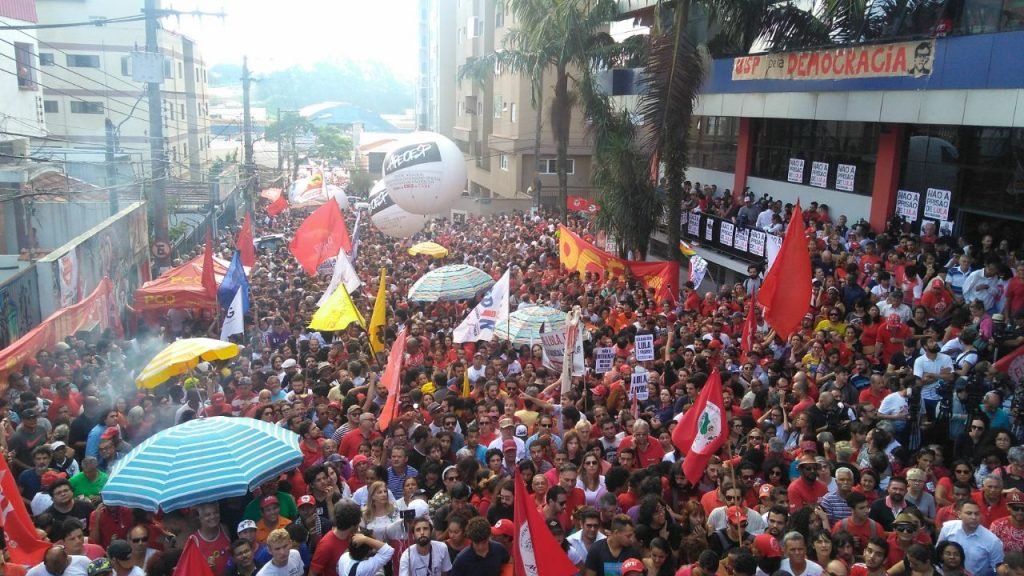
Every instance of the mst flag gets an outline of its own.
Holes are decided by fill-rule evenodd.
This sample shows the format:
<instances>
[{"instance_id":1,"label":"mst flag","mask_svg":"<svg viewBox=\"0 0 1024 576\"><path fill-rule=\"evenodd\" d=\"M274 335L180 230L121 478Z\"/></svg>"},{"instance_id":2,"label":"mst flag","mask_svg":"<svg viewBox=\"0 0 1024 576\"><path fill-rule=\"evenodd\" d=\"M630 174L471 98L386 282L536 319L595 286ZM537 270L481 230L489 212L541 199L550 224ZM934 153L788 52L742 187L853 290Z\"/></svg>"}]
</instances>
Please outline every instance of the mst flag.
<instances>
[{"instance_id":1,"label":"mst flag","mask_svg":"<svg viewBox=\"0 0 1024 576\"><path fill-rule=\"evenodd\" d=\"M379 430L386 430L394 417L398 409L398 399L400 392L401 372L404 362L404 355L407 335L406 330L402 329L392 346L383 375L381 377L381 382L387 392L387 398L378 420Z\"/></svg>"},{"instance_id":2,"label":"mst flag","mask_svg":"<svg viewBox=\"0 0 1024 576\"><path fill-rule=\"evenodd\" d=\"M236 242L238 251L240 252L242 265L246 267L253 267L256 262L255 248L253 239L251 215L246 211L241 229Z\"/></svg>"},{"instance_id":3,"label":"mst flag","mask_svg":"<svg viewBox=\"0 0 1024 576\"><path fill-rule=\"evenodd\" d=\"M309 276L316 275L318 266L326 260L337 255L340 250L351 251L351 246L345 221L337 202L326 202L309 216L297 229L293 239L289 245L289 249Z\"/></svg>"},{"instance_id":4,"label":"mst flag","mask_svg":"<svg viewBox=\"0 0 1024 576\"><path fill-rule=\"evenodd\" d=\"M799 200L798 199L774 264L765 277L758 295L758 301L764 308L763 314L766 321L785 342L800 328L802 320L810 306L812 291L812 271L807 239Z\"/></svg>"},{"instance_id":5,"label":"mst flag","mask_svg":"<svg viewBox=\"0 0 1024 576\"><path fill-rule=\"evenodd\" d=\"M460 344L469 342L490 341L494 335L494 330L499 322L508 322L509 310L509 294L510 270L506 271L499 280L484 296L478 305L469 313L465 319L453 332L453 341Z\"/></svg>"},{"instance_id":6,"label":"mst flag","mask_svg":"<svg viewBox=\"0 0 1024 576\"><path fill-rule=\"evenodd\" d=\"M566 553L558 544L526 489L518 467L515 469L514 500L514 537L512 551L514 573L524 576L562 576L579 572Z\"/></svg>"},{"instance_id":7,"label":"mst flag","mask_svg":"<svg viewBox=\"0 0 1024 576\"><path fill-rule=\"evenodd\" d=\"M728 420L723 408L721 379L717 368L713 368L696 401L685 413L673 431L672 438L673 443L678 449L686 454L683 466L683 473L691 484L696 485L706 469L710 459L721 447L728 438Z\"/></svg>"},{"instance_id":8,"label":"mst flag","mask_svg":"<svg viewBox=\"0 0 1024 576\"><path fill-rule=\"evenodd\" d=\"M180 557L174 570L172 576L213 576L212 571L198 544L198 539L196 535L192 535L188 539Z\"/></svg>"},{"instance_id":9,"label":"mst flag","mask_svg":"<svg viewBox=\"0 0 1024 576\"><path fill-rule=\"evenodd\" d=\"M244 333L244 315L249 311L249 286L241 260L240 251L236 251L218 290L218 299L224 311L224 316L220 338L226 341L231 335Z\"/></svg>"},{"instance_id":10,"label":"mst flag","mask_svg":"<svg viewBox=\"0 0 1024 576\"><path fill-rule=\"evenodd\" d=\"M7 547L12 562L31 566L41 563L44 555L50 544L38 539L32 520L21 498L19 488L5 458L0 458L0 526L6 534Z\"/></svg>"},{"instance_id":11,"label":"mst flag","mask_svg":"<svg viewBox=\"0 0 1024 576\"><path fill-rule=\"evenodd\" d=\"M266 211L269 216L275 217L289 207L289 205L286 197L282 194L270 204L266 207Z\"/></svg>"}]
</instances>

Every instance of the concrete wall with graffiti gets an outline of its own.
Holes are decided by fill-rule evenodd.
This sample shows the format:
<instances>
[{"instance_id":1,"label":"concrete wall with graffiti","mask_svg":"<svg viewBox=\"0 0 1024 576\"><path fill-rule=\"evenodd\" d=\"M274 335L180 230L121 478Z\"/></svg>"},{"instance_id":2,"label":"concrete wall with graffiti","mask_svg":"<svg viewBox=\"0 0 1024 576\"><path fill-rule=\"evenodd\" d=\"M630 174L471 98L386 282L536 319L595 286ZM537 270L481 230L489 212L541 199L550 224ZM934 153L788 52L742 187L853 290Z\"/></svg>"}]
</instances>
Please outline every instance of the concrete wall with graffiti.
<instances>
[{"instance_id":1,"label":"concrete wall with graffiti","mask_svg":"<svg viewBox=\"0 0 1024 576\"><path fill-rule=\"evenodd\" d=\"M40 323L42 319L40 311L40 294L36 271L33 266L22 271L0 286L0 349L4 349Z\"/></svg>"},{"instance_id":2,"label":"concrete wall with graffiti","mask_svg":"<svg viewBox=\"0 0 1024 576\"><path fill-rule=\"evenodd\" d=\"M145 203L132 203L118 213L53 251L36 263L40 290L39 307L43 318L63 307L79 301L93 291L104 277L111 277L117 309L123 311L132 301L134 290L149 278L148 253L149 249L147 217Z\"/></svg>"}]
</instances>

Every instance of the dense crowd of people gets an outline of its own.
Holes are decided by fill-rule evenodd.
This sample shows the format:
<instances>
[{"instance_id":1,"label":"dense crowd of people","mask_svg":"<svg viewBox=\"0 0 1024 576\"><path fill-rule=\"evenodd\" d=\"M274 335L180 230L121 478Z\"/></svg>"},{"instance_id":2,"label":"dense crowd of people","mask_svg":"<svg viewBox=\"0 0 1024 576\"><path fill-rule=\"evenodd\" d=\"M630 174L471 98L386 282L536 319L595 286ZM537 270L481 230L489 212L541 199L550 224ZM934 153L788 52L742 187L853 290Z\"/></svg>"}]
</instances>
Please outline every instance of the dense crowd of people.
<instances>
[{"instance_id":1,"label":"dense crowd of people","mask_svg":"<svg viewBox=\"0 0 1024 576\"><path fill-rule=\"evenodd\" d=\"M388 346L403 328L408 333L396 416L386 430L377 425L387 395L380 381L388 353L371 354L365 331L356 325L330 335L306 328L329 278L306 276L286 247L260 253L250 276L252 306L238 358L205 364L152 390L136 390L133 378L148 359L174 338L218 335L220 320L200 311L176 310L124 341L111 333L78 335L38 354L8 378L0 404L2 449L40 536L53 543L40 566L19 568L0 554L0 575L171 575L187 541L195 542L215 575L484 575L513 573L515 472L566 556L585 576L823 576L1024 576L1024 442L1017 404L1024 396L992 363L1024 343L1024 257L983 230L958 238L912 233L897 224L878 234L815 205L804 213L814 273L813 295L800 331L784 340L760 319L749 352L740 346L743 321L765 271L752 264L744 281L703 292L687 283L677 298L660 300L634 280L568 272L559 263L556 218L522 213L431 222L420 235L450 249L444 261L406 253L411 240L392 239L362 225L354 264L364 284L353 299L369 319L382 267L386 272ZM303 457L300 467L251 490L249 495L157 514L103 504L102 490L114 465L144 439L184 421L216 415L265 420L297 433ZM501 340L455 345L451 333L476 302L411 302L405 298L414 281L432 268L453 261L471 264L498 278L511 267L511 309L535 305L582 309L587 373L562 392L561 376L546 364L540 344L515 346ZM720 372L730 437L697 483L687 481L671 432L679 416L692 405L714 367ZM714 210L746 226L785 226L793 210L767 198L719 199L698 184L687 189L688 209ZM305 214L288 211L259 223L258 233L291 233ZM630 375L638 369L649 372L648 400L630 399ZM653 333L657 360L637 362L634 337ZM612 371L593 373L593 348L613 347ZM569 227L587 239L597 232L581 218ZM218 249L229 259L234 239L224 235Z\"/></svg>"}]
</instances>

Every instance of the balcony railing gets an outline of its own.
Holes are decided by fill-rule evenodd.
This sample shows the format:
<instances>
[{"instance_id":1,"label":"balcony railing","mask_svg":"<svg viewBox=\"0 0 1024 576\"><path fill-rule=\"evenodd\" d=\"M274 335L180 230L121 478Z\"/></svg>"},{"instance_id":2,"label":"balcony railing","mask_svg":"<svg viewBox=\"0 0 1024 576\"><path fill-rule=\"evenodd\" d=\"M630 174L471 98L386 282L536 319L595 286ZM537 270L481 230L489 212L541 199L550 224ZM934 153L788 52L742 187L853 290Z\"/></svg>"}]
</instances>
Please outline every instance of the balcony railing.
<instances>
[{"instance_id":1,"label":"balcony railing","mask_svg":"<svg viewBox=\"0 0 1024 576\"><path fill-rule=\"evenodd\" d=\"M684 213L680 233L680 238L697 243L701 246L745 262L760 264L766 261L770 250L776 250L782 244L782 237L753 228L738 226L728 219L700 212Z\"/></svg>"}]
</instances>

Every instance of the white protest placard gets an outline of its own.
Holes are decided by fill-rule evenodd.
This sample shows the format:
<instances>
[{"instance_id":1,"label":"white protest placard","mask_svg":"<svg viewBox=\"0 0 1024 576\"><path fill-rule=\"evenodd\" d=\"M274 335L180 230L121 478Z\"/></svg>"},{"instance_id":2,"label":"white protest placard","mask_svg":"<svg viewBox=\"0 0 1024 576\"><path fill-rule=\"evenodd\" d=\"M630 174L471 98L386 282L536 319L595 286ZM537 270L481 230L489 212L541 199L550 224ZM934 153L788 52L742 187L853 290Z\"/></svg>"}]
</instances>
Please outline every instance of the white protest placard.
<instances>
[{"instance_id":1,"label":"white protest placard","mask_svg":"<svg viewBox=\"0 0 1024 576\"><path fill-rule=\"evenodd\" d=\"M638 334L635 338L635 348L634 352L637 361L652 361L655 359L654 344L654 334Z\"/></svg>"},{"instance_id":2,"label":"white protest placard","mask_svg":"<svg viewBox=\"0 0 1024 576\"><path fill-rule=\"evenodd\" d=\"M708 265L707 261L697 255L695 255L689 258L689 281L693 282L695 288L699 289L700 286L706 274Z\"/></svg>"},{"instance_id":3,"label":"white protest placard","mask_svg":"<svg viewBox=\"0 0 1024 576\"><path fill-rule=\"evenodd\" d=\"M909 222L913 222L917 220L920 197L920 193L904 190L898 190L895 211L896 215L904 217Z\"/></svg>"},{"instance_id":4,"label":"white protest placard","mask_svg":"<svg viewBox=\"0 0 1024 576\"><path fill-rule=\"evenodd\" d=\"M932 188L928 188L926 194L924 212L924 218L940 220L948 220L950 210L951 198L951 191Z\"/></svg>"},{"instance_id":5,"label":"white protest placard","mask_svg":"<svg viewBox=\"0 0 1024 576\"><path fill-rule=\"evenodd\" d=\"M613 365L615 353L613 347L602 347L594 349L595 365L595 373L602 374L609 372Z\"/></svg>"},{"instance_id":6,"label":"white protest placard","mask_svg":"<svg viewBox=\"0 0 1024 576\"><path fill-rule=\"evenodd\" d=\"M560 373L563 367L565 351L565 330L554 332L545 332L541 333L541 342L543 350L543 365L556 373Z\"/></svg>"},{"instance_id":7,"label":"white protest placard","mask_svg":"<svg viewBox=\"0 0 1024 576\"><path fill-rule=\"evenodd\" d=\"M705 238L708 242L713 240L713 232L714 222L712 218L707 218L705 225Z\"/></svg>"},{"instance_id":8,"label":"white protest placard","mask_svg":"<svg viewBox=\"0 0 1024 576\"><path fill-rule=\"evenodd\" d=\"M766 234L765 232L757 230L750 230L749 247L749 252L756 256L763 257L765 248Z\"/></svg>"},{"instance_id":9,"label":"white protest placard","mask_svg":"<svg viewBox=\"0 0 1024 576\"><path fill-rule=\"evenodd\" d=\"M732 247L734 237L735 227L731 222L722 221L720 225L720 242L726 246Z\"/></svg>"},{"instance_id":10,"label":"white protest placard","mask_svg":"<svg viewBox=\"0 0 1024 576\"><path fill-rule=\"evenodd\" d=\"M789 182L798 183L802 184L805 165L804 159L792 158L789 161L788 176L787 178Z\"/></svg>"},{"instance_id":11,"label":"white protest placard","mask_svg":"<svg viewBox=\"0 0 1024 576\"><path fill-rule=\"evenodd\" d=\"M769 234L766 240L765 249L767 261L767 267L765 271L765 275L771 269L781 249L783 237Z\"/></svg>"},{"instance_id":12,"label":"white protest placard","mask_svg":"<svg viewBox=\"0 0 1024 576\"><path fill-rule=\"evenodd\" d=\"M630 395L638 401L646 401L649 399L648 380L648 373L645 371L641 372L637 371L631 375L630 388Z\"/></svg>"},{"instance_id":13,"label":"white protest placard","mask_svg":"<svg viewBox=\"0 0 1024 576\"><path fill-rule=\"evenodd\" d=\"M814 161L812 164L810 180L810 185L815 187L824 188L827 186L827 181L829 170L829 163Z\"/></svg>"},{"instance_id":14,"label":"white protest placard","mask_svg":"<svg viewBox=\"0 0 1024 576\"><path fill-rule=\"evenodd\" d=\"M733 247L738 250L747 251L748 247L750 229L741 228L736 230L734 237L734 242Z\"/></svg>"},{"instance_id":15,"label":"white protest placard","mask_svg":"<svg viewBox=\"0 0 1024 576\"><path fill-rule=\"evenodd\" d=\"M695 211L689 213L687 225L688 234L691 236L700 236L700 213Z\"/></svg>"},{"instance_id":16,"label":"white protest placard","mask_svg":"<svg viewBox=\"0 0 1024 576\"><path fill-rule=\"evenodd\" d=\"M837 168L836 185L836 189L840 191L853 192L855 183L856 165L838 164Z\"/></svg>"}]
</instances>

